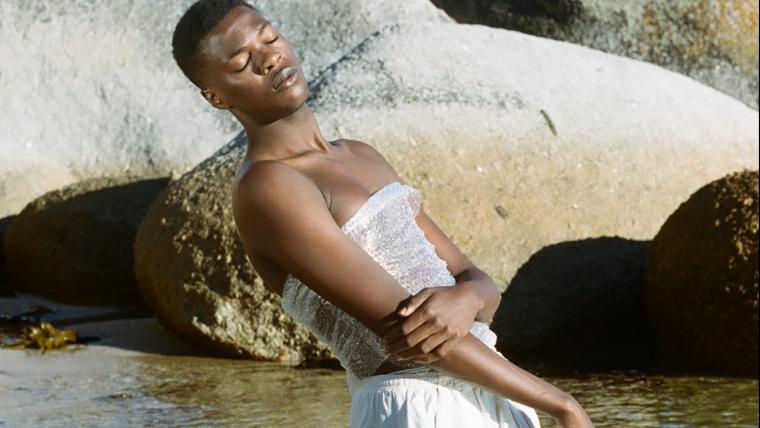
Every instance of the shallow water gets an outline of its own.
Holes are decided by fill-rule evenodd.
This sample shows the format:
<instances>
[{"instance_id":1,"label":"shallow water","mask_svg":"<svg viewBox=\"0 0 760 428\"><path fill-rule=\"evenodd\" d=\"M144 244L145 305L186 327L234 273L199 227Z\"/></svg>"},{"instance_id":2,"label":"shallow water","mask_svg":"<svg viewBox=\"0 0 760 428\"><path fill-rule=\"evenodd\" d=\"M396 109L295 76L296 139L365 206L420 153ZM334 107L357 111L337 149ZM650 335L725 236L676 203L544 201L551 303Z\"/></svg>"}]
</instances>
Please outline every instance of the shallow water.
<instances>
[{"instance_id":1,"label":"shallow water","mask_svg":"<svg viewBox=\"0 0 760 428\"><path fill-rule=\"evenodd\" d=\"M16 427L89 426L224 426L347 427L350 400L346 390L344 372L325 369L299 369L271 363L183 356L149 355L101 346L81 346L79 351L70 350L40 354L36 351L0 351L0 426ZM545 378L575 396L585 407L598 427L697 426L758 426L758 381L753 379L643 374L635 370ZM552 420L540 413L544 426L553 426Z\"/></svg>"}]
</instances>

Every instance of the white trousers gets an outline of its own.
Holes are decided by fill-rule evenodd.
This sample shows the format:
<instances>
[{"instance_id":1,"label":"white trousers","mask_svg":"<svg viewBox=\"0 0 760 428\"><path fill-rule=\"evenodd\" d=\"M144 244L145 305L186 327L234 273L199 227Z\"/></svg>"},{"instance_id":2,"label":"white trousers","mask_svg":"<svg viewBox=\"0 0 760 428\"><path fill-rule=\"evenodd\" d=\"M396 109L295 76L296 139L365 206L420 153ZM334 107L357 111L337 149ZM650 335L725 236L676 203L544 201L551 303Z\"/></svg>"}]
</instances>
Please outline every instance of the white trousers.
<instances>
[{"instance_id":1,"label":"white trousers","mask_svg":"<svg viewBox=\"0 0 760 428\"><path fill-rule=\"evenodd\" d=\"M350 418L350 428L480 428L503 427L536 428L540 427L538 416L533 408L500 396L469 382L443 374L429 367L417 368L363 378L353 391Z\"/></svg>"}]
</instances>

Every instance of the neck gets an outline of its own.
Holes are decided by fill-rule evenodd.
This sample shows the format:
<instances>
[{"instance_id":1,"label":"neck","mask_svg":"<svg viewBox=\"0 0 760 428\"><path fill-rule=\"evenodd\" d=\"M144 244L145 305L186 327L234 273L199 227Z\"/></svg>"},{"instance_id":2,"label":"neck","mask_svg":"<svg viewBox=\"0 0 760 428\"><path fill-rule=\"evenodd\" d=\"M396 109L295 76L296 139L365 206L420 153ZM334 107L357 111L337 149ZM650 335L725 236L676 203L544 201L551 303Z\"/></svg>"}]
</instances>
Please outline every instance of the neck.
<instances>
[{"instance_id":1,"label":"neck","mask_svg":"<svg viewBox=\"0 0 760 428\"><path fill-rule=\"evenodd\" d=\"M332 147L322 136L313 113L308 106L304 103L298 110L287 116L265 125L260 125L247 115L238 111L233 111L233 113L243 126L248 138L248 148L245 158L253 161L265 159L280 159L292 157L308 152L317 151L328 153Z\"/></svg>"}]
</instances>

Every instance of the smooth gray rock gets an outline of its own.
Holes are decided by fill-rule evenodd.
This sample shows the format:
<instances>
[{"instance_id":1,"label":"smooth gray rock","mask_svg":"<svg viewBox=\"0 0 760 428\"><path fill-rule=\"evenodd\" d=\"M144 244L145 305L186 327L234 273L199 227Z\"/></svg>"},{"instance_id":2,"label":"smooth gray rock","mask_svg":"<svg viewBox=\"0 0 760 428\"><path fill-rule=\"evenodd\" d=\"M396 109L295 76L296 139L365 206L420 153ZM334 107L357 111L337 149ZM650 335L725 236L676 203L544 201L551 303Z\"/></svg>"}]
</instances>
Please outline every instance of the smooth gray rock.
<instances>
[{"instance_id":1,"label":"smooth gray rock","mask_svg":"<svg viewBox=\"0 0 760 428\"><path fill-rule=\"evenodd\" d=\"M324 135L360 139L378 148L410 183L421 189L426 209L462 250L503 285L509 283L519 267L534 254L549 244L607 236L638 240L651 240L667 217L693 189L733 171L758 166L758 113L735 99L687 77L655 65L580 46L506 30L455 24L423 24L414 26L390 26L361 45L315 80L313 102Z\"/></svg>"},{"instance_id":2,"label":"smooth gray rock","mask_svg":"<svg viewBox=\"0 0 760 428\"><path fill-rule=\"evenodd\" d=\"M689 76L739 99L752 108L758 109L758 0L476 0L432 0L460 22L475 23L521 31L535 35L579 44L608 52L654 63Z\"/></svg>"},{"instance_id":3,"label":"smooth gray rock","mask_svg":"<svg viewBox=\"0 0 760 428\"><path fill-rule=\"evenodd\" d=\"M422 191L425 210L472 260L502 284L509 283L521 265L542 248L557 243L609 236L638 241L652 239L668 214L695 185L743 165L757 165L758 121L756 112L722 93L663 68L579 46L509 31L453 24L390 25L362 43L313 82L311 103L326 139L351 138L371 143L390 161L406 181ZM329 358L326 348L281 311L279 297L265 289L248 262L236 232L231 212L229 186L246 147L242 136L173 183L149 211L135 242L135 269L144 296L163 323L189 341L224 354L269 359ZM592 287L616 293L627 263L621 262L617 269L599 272Z\"/></svg>"},{"instance_id":4,"label":"smooth gray rock","mask_svg":"<svg viewBox=\"0 0 760 428\"><path fill-rule=\"evenodd\" d=\"M237 122L229 114L211 109L176 66L171 54L171 34L178 19L192 1L135 1L73 0L62 2L43 0L8 0L0 3L0 78L0 129L5 130L0 136L0 216L16 213L28 202L45 192L88 177L130 175L138 176L169 175L177 177L208 156L238 132ZM356 0L305 2L298 0L261 0L256 3L294 44L310 77L339 58L381 26L398 21L450 21L448 17L425 0L414 0L389 4ZM36 163L52 163L55 167L54 176L71 175L68 179L39 178ZM12 159L21 150L27 151L33 162L20 163ZM7 189L17 180L30 185Z\"/></svg>"},{"instance_id":5,"label":"smooth gray rock","mask_svg":"<svg viewBox=\"0 0 760 428\"><path fill-rule=\"evenodd\" d=\"M53 189L61 188L76 181L76 177L66 167L44 158L28 149L15 147L0 151L0 218L9 216L17 213L30 201ZM2 145L4 137L0 137L0 146Z\"/></svg>"}]
</instances>

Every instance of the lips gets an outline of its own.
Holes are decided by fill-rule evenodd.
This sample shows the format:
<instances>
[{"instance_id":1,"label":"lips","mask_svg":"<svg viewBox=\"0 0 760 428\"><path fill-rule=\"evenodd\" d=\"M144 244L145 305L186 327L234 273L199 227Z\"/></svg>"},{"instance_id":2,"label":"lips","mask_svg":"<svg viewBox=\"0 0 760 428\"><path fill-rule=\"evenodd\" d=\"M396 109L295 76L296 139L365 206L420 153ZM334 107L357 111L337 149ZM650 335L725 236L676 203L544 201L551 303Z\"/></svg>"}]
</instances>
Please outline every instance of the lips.
<instances>
[{"instance_id":1,"label":"lips","mask_svg":"<svg viewBox=\"0 0 760 428\"><path fill-rule=\"evenodd\" d=\"M297 72L297 68L290 66L286 66L277 72L273 79L272 86L273 91L277 92L285 87L286 82L290 83L290 78L294 76Z\"/></svg>"}]
</instances>

